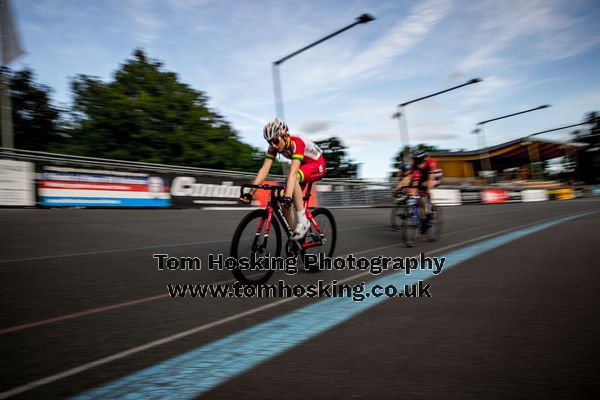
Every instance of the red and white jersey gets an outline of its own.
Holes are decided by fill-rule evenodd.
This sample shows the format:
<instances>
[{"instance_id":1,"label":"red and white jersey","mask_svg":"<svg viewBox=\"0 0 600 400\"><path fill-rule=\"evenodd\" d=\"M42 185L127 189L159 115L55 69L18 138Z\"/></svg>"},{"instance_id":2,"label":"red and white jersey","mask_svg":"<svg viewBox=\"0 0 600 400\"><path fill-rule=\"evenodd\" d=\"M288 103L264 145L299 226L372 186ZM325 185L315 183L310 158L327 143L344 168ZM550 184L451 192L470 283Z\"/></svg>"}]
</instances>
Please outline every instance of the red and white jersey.
<instances>
[{"instance_id":1,"label":"red and white jersey","mask_svg":"<svg viewBox=\"0 0 600 400\"><path fill-rule=\"evenodd\" d=\"M412 186L423 186L425 182L427 182L431 174L438 185L442 180L442 170L438 168L437 163L434 159L430 158L425 161L425 167L421 169L417 168L413 165L408 173L412 173Z\"/></svg>"},{"instance_id":2,"label":"red and white jersey","mask_svg":"<svg viewBox=\"0 0 600 400\"><path fill-rule=\"evenodd\" d=\"M279 153L286 158L293 160L296 159L300 160L302 164L310 163L320 161L323 159L322 151L312 140L296 136L289 136L288 142L284 150ZM270 145L266 153L267 158L275 159L278 152L276 148Z\"/></svg>"}]
</instances>

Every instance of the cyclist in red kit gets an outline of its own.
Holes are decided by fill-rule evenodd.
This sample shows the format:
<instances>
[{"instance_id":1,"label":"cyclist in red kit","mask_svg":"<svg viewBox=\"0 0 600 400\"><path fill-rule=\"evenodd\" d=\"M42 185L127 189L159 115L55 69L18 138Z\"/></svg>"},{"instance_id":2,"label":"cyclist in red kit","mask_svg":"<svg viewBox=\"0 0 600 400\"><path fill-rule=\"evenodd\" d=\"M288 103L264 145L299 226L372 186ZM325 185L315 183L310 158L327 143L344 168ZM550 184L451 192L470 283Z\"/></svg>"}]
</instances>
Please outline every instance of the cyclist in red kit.
<instances>
[{"instance_id":1,"label":"cyclist in red kit","mask_svg":"<svg viewBox=\"0 0 600 400\"><path fill-rule=\"evenodd\" d=\"M431 190L440 184L442 175L441 171L437 166L437 162L429 157L429 153L425 151L420 151L412 154L412 158L413 162L409 171L403 175L396 188L396 192L401 192L405 187L412 191L417 190L423 195L420 199L420 206L426 217L426 228L429 221L431 208L429 205L430 201Z\"/></svg>"},{"instance_id":2,"label":"cyclist in red kit","mask_svg":"<svg viewBox=\"0 0 600 400\"><path fill-rule=\"evenodd\" d=\"M296 224L291 239L295 240L303 238L310 226L304 207L303 196L303 190L306 184L323 178L325 171L325 161L321 149L309 139L289 134L289 128L283 121L276 119L264 126L263 134L265 139L270 145L266 153L264 162L252 184L259 185L266 179L275 158L279 154L288 159L292 160L283 195L283 203L287 221L293 228L294 220L290 207L293 202L296 213ZM242 202L249 203L257 189L252 189L249 193L244 194L240 199Z\"/></svg>"}]
</instances>

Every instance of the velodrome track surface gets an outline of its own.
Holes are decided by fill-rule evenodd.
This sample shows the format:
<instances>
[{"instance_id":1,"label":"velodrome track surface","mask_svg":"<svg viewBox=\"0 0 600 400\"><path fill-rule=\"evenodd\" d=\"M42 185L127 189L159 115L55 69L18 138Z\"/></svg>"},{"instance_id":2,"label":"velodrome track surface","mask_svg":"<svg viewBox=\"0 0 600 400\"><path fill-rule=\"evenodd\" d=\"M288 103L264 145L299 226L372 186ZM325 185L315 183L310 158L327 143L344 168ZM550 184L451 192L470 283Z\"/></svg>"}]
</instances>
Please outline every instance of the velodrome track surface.
<instances>
[{"instance_id":1,"label":"velodrome track surface","mask_svg":"<svg viewBox=\"0 0 600 400\"><path fill-rule=\"evenodd\" d=\"M444 236L435 243L422 242L410 250L403 246L399 233L389 230L389 209L333 209L338 227L336 255L385 256L411 256L423 251L455 263L429 281L432 298L396 298L378 302L357 312L361 305L348 299L269 298L173 299L166 297L168 283L211 283L232 280L227 271L158 271L153 253L206 258L210 252L228 254L231 236L244 211L169 210L0 209L0 277L2 308L0 315L0 398L64 398L79 395L101 398L196 398L439 398L597 398L600 388L595 371L600 370L600 265L598 261L600 229L600 200L585 199L557 202L444 207ZM320 273L276 274L270 280L284 279L289 284L348 279L358 271L329 271ZM402 272L376 277L363 275L348 283L388 277L391 284Z\"/></svg>"}]
</instances>

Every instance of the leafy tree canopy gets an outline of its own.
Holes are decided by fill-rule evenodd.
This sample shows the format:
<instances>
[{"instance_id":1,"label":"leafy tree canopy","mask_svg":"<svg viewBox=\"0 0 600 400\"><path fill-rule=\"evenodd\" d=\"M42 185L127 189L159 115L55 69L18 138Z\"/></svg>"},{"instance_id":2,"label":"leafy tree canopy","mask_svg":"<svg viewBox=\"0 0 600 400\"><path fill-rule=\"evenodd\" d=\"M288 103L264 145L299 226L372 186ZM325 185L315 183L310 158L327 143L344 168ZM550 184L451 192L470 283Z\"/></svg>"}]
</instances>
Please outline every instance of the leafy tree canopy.
<instances>
[{"instance_id":1,"label":"leafy tree canopy","mask_svg":"<svg viewBox=\"0 0 600 400\"><path fill-rule=\"evenodd\" d=\"M50 101L51 89L35 81L35 75L31 69L27 68L20 71L12 72L6 69L1 72L7 76L9 83L12 109L14 140L15 147L20 149L45 151L49 150L51 143L59 140L57 125L60 115L60 110L51 105Z\"/></svg>"},{"instance_id":2,"label":"leafy tree canopy","mask_svg":"<svg viewBox=\"0 0 600 400\"><path fill-rule=\"evenodd\" d=\"M326 178L356 178L357 176L359 164L355 163L347 156L347 147L343 145L342 141L336 137L332 137L328 139L314 142L323 150L323 154L326 164Z\"/></svg>"},{"instance_id":3,"label":"leafy tree canopy","mask_svg":"<svg viewBox=\"0 0 600 400\"><path fill-rule=\"evenodd\" d=\"M116 72L111 82L104 82L95 77L80 74L71 81L74 97L72 114L73 126L70 133L71 138L65 147L68 152L99 157L210 168L241 170L259 169L262 159L254 148L241 142L233 129L223 117L209 108L207 95L179 81L176 74L164 70L161 62L148 58L142 49L136 49L133 54L133 58L126 61Z\"/></svg>"}]
</instances>

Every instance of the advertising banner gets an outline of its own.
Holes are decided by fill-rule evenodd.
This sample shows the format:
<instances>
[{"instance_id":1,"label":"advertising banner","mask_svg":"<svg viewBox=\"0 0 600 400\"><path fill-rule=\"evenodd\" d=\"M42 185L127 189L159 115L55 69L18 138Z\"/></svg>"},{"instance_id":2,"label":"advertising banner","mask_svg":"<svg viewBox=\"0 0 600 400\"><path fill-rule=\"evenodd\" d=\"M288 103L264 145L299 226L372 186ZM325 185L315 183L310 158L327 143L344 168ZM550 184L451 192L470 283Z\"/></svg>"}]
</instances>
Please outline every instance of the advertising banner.
<instances>
[{"instance_id":1,"label":"advertising banner","mask_svg":"<svg viewBox=\"0 0 600 400\"><path fill-rule=\"evenodd\" d=\"M456 189L432 189L431 194L432 203L436 205L440 206L461 205L461 192Z\"/></svg>"},{"instance_id":2,"label":"advertising banner","mask_svg":"<svg viewBox=\"0 0 600 400\"><path fill-rule=\"evenodd\" d=\"M506 190L505 195L506 193L506 202L521 202L522 200L522 191L520 190Z\"/></svg>"},{"instance_id":3,"label":"advertising banner","mask_svg":"<svg viewBox=\"0 0 600 400\"><path fill-rule=\"evenodd\" d=\"M174 206L187 207L238 207L243 206L239 201L241 186L249 183L249 179L237 179L201 176L175 176L172 181L171 188L171 201ZM269 198L270 192L265 190L258 190L253 200L252 205L256 207L266 207ZM316 206L317 202L317 189L313 187L309 204L310 208ZM265 181L264 184L279 185L283 185L283 182Z\"/></svg>"},{"instance_id":4,"label":"advertising banner","mask_svg":"<svg viewBox=\"0 0 600 400\"><path fill-rule=\"evenodd\" d=\"M484 189L482 192L482 204L492 204L505 203L507 200L507 195L505 190L497 189Z\"/></svg>"},{"instance_id":5,"label":"advertising banner","mask_svg":"<svg viewBox=\"0 0 600 400\"><path fill-rule=\"evenodd\" d=\"M481 203L482 200L481 191L477 189L461 189L460 192L461 200L462 204L477 204Z\"/></svg>"},{"instance_id":6,"label":"advertising banner","mask_svg":"<svg viewBox=\"0 0 600 400\"><path fill-rule=\"evenodd\" d=\"M573 189L571 188L565 188L561 189L554 189L548 190L548 193L550 197L550 199L555 200L566 200L573 199L575 198Z\"/></svg>"},{"instance_id":7,"label":"advertising banner","mask_svg":"<svg viewBox=\"0 0 600 400\"><path fill-rule=\"evenodd\" d=\"M549 198L547 190L543 189L529 189L521 191L522 197L522 201L525 202L546 201L550 199Z\"/></svg>"},{"instance_id":8,"label":"advertising banner","mask_svg":"<svg viewBox=\"0 0 600 400\"><path fill-rule=\"evenodd\" d=\"M0 206L35 206L35 199L34 166L32 162L27 162L2 159L0 162Z\"/></svg>"},{"instance_id":9,"label":"advertising banner","mask_svg":"<svg viewBox=\"0 0 600 400\"><path fill-rule=\"evenodd\" d=\"M241 185L249 180L240 180L227 178L207 177L181 176L175 176L172 181L171 186L171 201L174 206L196 207L215 206L226 206L231 207L240 205L239 201Z\"/></svg>"},{"instance_id":10,"label":"advertising banner","mask_svg":"<svg viewBox=\"0 0 600 400\"><path fill-rule=\"evenodd\" d=\"M56 206L85 207L168 207L170 198L168 184L162 177L143 173L77 168L45 165L41 173L38 182L38 195L39 205L52 207Z\"/></svg>"}]
</instances>

